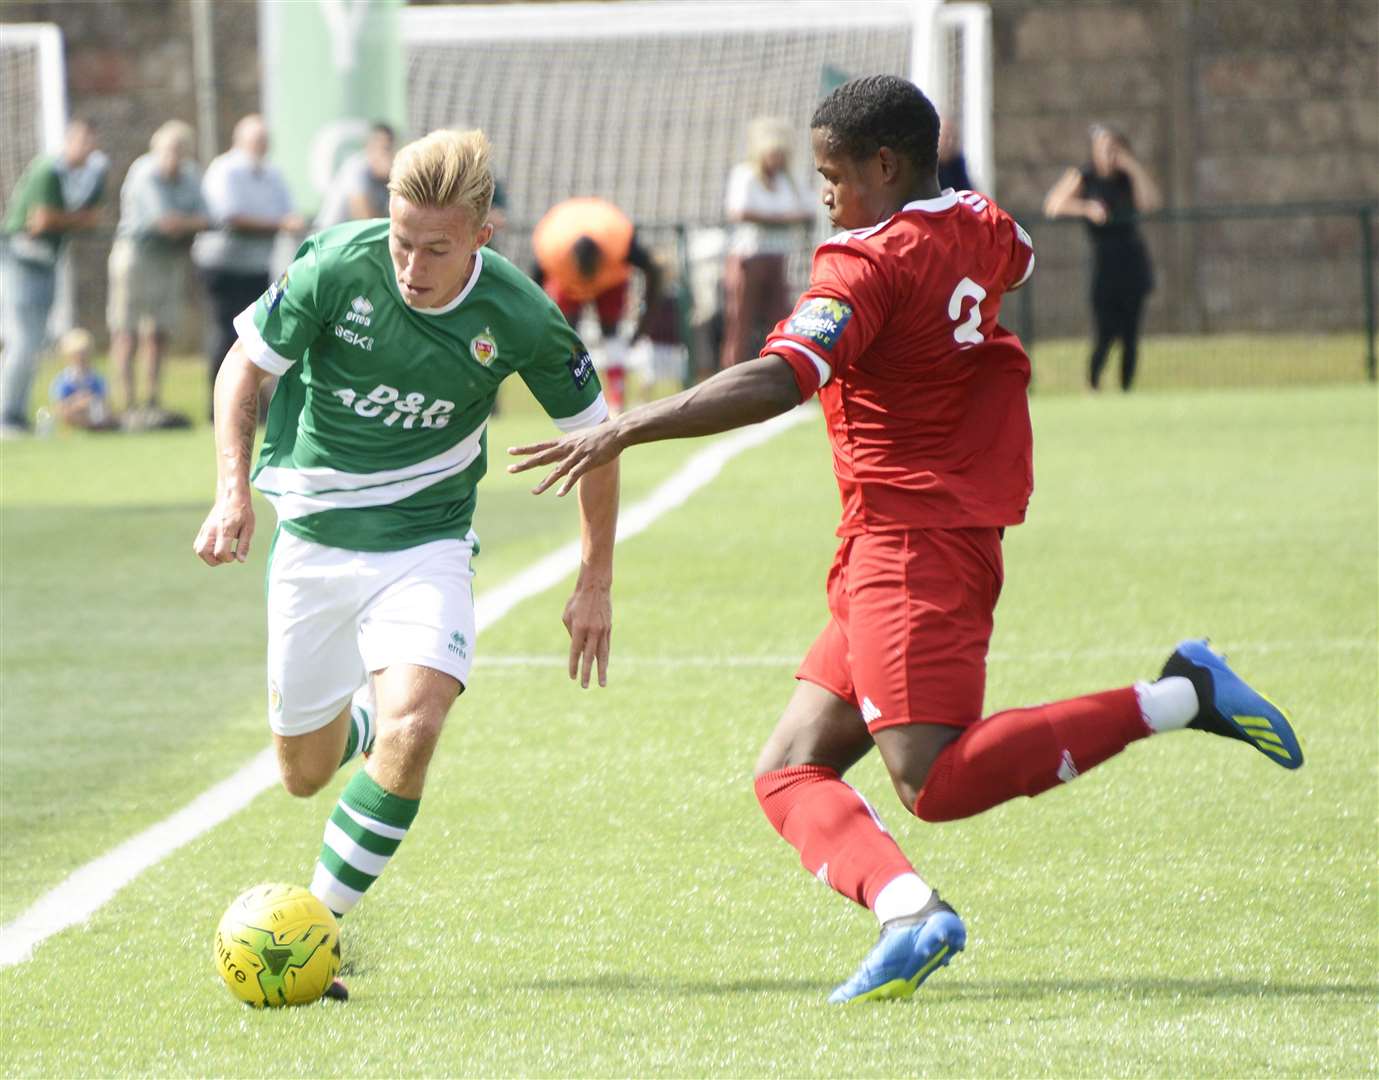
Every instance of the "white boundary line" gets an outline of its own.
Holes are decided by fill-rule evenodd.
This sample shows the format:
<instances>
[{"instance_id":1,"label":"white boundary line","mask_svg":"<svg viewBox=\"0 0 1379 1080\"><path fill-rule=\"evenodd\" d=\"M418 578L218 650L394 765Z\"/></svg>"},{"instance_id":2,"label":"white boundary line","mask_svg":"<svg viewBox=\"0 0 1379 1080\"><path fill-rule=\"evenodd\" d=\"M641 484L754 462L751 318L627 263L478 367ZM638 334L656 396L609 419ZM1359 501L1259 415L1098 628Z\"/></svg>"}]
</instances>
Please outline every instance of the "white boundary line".
<instances>
[{"instance_id":1,"label":"white boundary line","mask_svg":"<svg viewBox=\"0 0 1379 1080\"><path fill-rule=\"evenodd\" d=\"M682 668L797 668L804 656L805 647L796 655L694 655L630 656L619 653L616 657L617 667ZM1164 655L1172 643L1166 640L1146 645L1061 650L993 651L988 654L988 662L999 665L1133 658ZM1379 651L1379 637L1228 642L1228 652L1246 656L1290 651L1314 654L1319 651L1339 652L1365 650ZM512 668L567 668L568 656L554 654L482 656L475 659L475 667Z\"/></svg>"},{"instance_id":2,"label":"white boundary line","mask_svg":"<svg viewBox=\"0 0 1379 1080\"><path fill-rule=\"evenodd\" d=\"M0 970L28 960L37 946L53 934L86 921L126 885L173 852L234 815L279 779L272 747L263 750L229 778L211 787L183 808L76 870L0 930ZM684 504L696 492L715 479L729 460L797 425L818 418L817 407L799 409L717 440L687 459L684 465L640 502L619 513L618 543L639 534L662 516ZM481 634L522 602L562 582L579 568L580 541L573 541L540 559L514 577L476 598L476 629Z\"/></svg>"}]
</instances>

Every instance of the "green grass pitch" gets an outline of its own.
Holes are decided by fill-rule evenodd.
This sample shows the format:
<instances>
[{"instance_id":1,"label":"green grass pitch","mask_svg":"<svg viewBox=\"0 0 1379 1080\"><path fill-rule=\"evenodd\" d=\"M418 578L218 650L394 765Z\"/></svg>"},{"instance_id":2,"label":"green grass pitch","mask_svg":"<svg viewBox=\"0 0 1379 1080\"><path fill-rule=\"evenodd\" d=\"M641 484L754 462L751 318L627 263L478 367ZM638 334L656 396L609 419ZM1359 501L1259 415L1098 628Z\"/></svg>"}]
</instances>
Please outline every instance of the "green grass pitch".
<instances>
[{"instance_id":1,"label":"green grass pitch","mask_svg":"<svg viewBox=\"0 0 1379 1080\"><path fill-rule=\"evenodd\" d=\"M907 1003L840 1009L823 1002L874 940L873 920L810 879L760 814L750 788L754 755L791 691L793 665L822 623L837 504L821 424L803 425L733 461L715 483L618 550L611 687L582 693L563 676L562 588L525 602L481 639L471 687L451 715L416 826L385 876L343 926L353 1001L258 1014L231 1000L211 966L211 938L222 909L245 887L267 879L308 880L324 821L344 780L311 801L274 791L139 877L88 922L40 944L32 961L0 971L0 1072L9 1076L954 1076L1360 1076L1379 1072L1379 899L1376 894L1376 606L1379 541L1375 390L1354 386L1035 398L1037 485L1028 523L1007 535L1007 576L990 663L989 710L1151 678L1178 637L1209 633L1240 670L1293 713L1309 762L1290 774L1243 746L1187 732L1147 741L1062 789L962 822L930 826L906 815L873 758L849 776L874 802L918 868L968 920L969 949ZM7 922L74 869L177 809L264 747L262 574L272 521L266 505L250 566L209 571L190 554L214 475L208 431L6 443L0 462L3 706L0 716L0 921ZM531 498L495 455L480 501L479 592L574 535L574 503ZM628 504L674 470L690 443L636 449L624 460ZM490 437L494 449L547 429L515 394ZM199 401L198 371L174 365L174 396Z\"/></svg>"}]
</instances>

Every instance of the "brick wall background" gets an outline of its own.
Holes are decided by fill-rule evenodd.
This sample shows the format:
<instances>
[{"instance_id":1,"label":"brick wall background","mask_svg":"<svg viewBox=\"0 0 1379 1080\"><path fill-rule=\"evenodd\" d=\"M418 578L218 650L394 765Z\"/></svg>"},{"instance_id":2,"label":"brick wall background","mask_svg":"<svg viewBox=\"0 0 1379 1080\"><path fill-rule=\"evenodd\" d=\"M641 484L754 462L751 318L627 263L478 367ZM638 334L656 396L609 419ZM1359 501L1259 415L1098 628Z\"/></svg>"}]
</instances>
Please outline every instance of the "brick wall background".
<instances>
[{"instance_id":1,"label":"brick wall background","mask_svg":"<svg viewBox=\"0 0 1379 1080\"><path fill-rule=\"evenodd\" d=\"M1088 122L1098 120L1122 128L1161 182L1168 206L1379 198L1379 0L992 0L996 155L999 199L1013 209L1035 209L1063 167L1086 159ZM1320 218L1151 230L1161 285L1151 306L1151 329L1228 327L1232 314L1326 327L1354 317L1360 237L1354 221ZM92 118L112 159L114 189L157 125L173 116L196 123L191 8L187 0L2 0L0 22L54 22L64 31L71 111ZM218 142L223 149L235 118L258 107L257 8L251 0L213 0ZM1086 322L1082 303L1083 241L1076 226L1036 226L1041 256L1039 282L1041 333L1079 332ZM102 328L108 230L76 244L80 317L87 326ZM196 348L194 308L180 344ZM1285 260L1296 268L1283 283L1270 268Z\"/></svg>"}]
</instances>

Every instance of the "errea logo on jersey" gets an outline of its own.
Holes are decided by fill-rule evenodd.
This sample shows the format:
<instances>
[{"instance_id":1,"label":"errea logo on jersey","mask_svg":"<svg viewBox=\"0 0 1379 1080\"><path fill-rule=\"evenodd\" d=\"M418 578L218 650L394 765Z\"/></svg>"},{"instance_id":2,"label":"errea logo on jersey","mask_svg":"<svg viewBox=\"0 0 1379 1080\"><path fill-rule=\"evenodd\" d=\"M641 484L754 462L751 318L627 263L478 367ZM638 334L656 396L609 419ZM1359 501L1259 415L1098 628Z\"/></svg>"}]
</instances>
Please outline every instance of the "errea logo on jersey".
<instances>
[{"instance_id":1,"label":"errea logo on jersey","mask_svg":"<svg viewBox=\"0 0 1379 1080\"><path fill-rule=\"evenodd\" d=\"M359 295L351 301L351 310L345 314L346 321L356 323L366 327L371 325L370 316L374 309L372 304L366 297Z\"/></svg>"}]
</instances>

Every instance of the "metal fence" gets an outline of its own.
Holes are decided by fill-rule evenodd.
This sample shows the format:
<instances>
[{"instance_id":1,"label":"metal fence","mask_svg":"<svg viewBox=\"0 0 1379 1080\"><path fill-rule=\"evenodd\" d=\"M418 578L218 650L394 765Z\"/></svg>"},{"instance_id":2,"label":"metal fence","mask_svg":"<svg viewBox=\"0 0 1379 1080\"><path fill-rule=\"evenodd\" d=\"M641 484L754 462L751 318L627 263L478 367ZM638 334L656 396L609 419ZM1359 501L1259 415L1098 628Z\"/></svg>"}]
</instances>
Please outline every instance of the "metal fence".
<instances>
[{"instance_id":1,"label":"metal fence","mask_svg":"<svg viewBox=\"0 0 1379 1080\"><path fill-rule=\"evenodd\" d=\"M1376 367L1376 254L1379 250L1379 203L1308 203L1163 210L1139 219L1154 264L1156 284L1145 311L1141 369L1145 385L1222 386L1375 379ZM1030 283L1007 300L1002 320L1021 335L1035 360L1036 384L1046 389L1083 385L1090 333L1089 243L1084 224L1075 220L1047 221L1037 214L1018 215L1034 239L1039 264Z\"/></svg>"}]
</instances>

